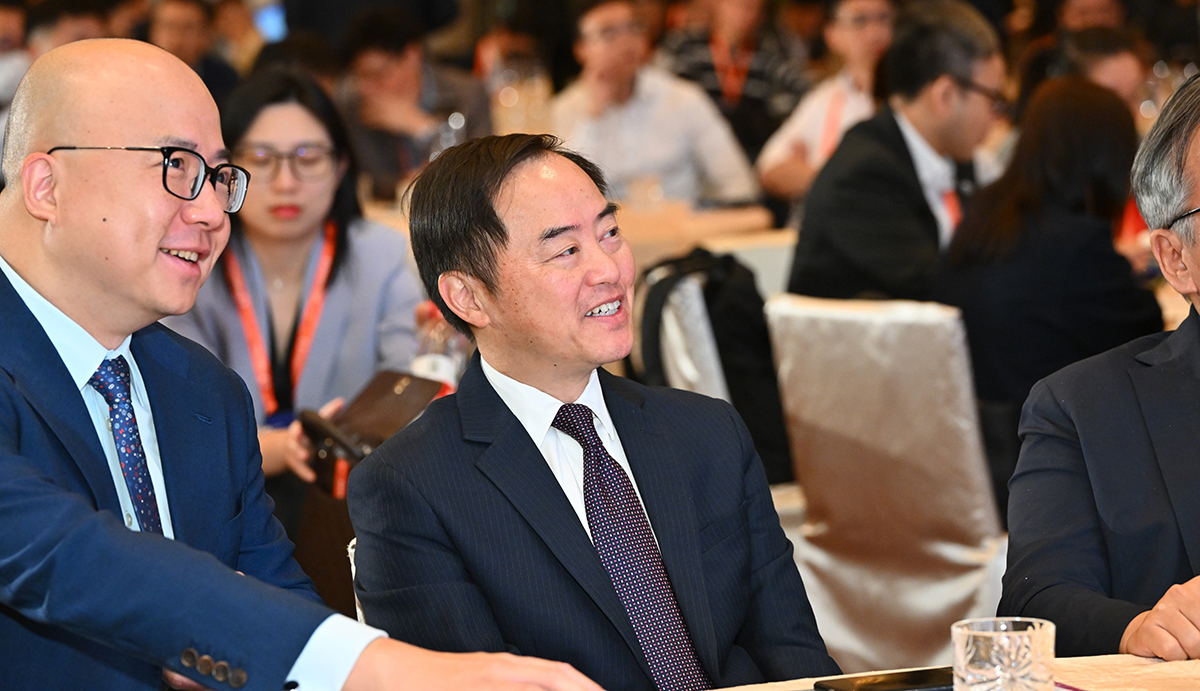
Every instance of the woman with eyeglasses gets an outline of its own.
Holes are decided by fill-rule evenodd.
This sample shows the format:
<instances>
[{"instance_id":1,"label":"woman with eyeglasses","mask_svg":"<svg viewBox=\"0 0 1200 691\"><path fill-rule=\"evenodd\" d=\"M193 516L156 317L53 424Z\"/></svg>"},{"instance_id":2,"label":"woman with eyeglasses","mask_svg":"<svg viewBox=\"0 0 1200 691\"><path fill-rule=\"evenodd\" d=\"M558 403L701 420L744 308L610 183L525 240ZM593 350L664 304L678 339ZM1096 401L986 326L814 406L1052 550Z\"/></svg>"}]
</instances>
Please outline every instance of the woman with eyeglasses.
<instances>
[{"instance_id":1,"label":"woman with eyeglasses","mask_svg":"<svg viewBox=\"0 0 1200 691\"><path fill-rule=\"evenodd\" d=\"M344 127L334 106L312 79L297 72L271 69L250 78L231 93L222 110L222 130L234 163L250 173L249 189L241 210L231 217L231 242L189 314L165 320L168 326L203 344L244 379L254 402L268 490L277 503L276 513L294 541L307 487L315 476L308 463L311 451L294 416L302 408L323 408L323 414L333 414L342 399L356 394L380 369L408 370L416 349L415 307L424 296L410 266L404 235L363 219L356 194L357 172Z\"/></svg>"},{"instance_id":2,"label":"woman with eyeglasses","mask_svg":"<svg viewBox=\"0 0 1200 691\"><path fill-rule=\"evenodd\" d=\"M1007 486L1021 445L1016 431L1022 405L1035 382L1070 364L1164 327L1154 294L1136 285L1130 264L1114 250L1113 235L1128 198L1130 173L1138 138L1130 110L1115 93L1077 77L1047 80L1035 91L1020 121L1020 135L1009 168L997 181L974 194L948 250L936 293L938 301L961 307L969 344L983 435L1001 515L1007 510Z\"/></svg>"}]
</instances>

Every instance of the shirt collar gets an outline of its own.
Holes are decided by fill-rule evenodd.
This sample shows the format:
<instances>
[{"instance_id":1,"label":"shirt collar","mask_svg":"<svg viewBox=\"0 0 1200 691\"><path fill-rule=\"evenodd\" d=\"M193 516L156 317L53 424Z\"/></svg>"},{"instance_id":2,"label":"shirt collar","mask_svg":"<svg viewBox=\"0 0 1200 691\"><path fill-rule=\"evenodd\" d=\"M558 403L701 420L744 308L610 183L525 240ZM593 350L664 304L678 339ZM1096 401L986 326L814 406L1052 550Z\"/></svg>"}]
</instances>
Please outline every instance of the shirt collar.
<instances>
[{"instance_id":1,"label":"shirt collar","mask_svg":"<svg viewBox=\"0 0 1200 691\"><path fill-rule=\"evenodd\" d=\"M922 187L940 195L955 188L955 166L952 160L939 154L926 140L902 113L893 112L912 158L917 175Z\"/></svg>"},{"instance_id":2,"label":"shirt collar","mask_svg":"<svg viewBox=\"0 0 1200 691\"><path fill-rule=\"evenodd\" d=\"M496 370L481 356L481 363L485 376L502 400L526 430L536 445L540 445L551 428L554 419L563 403L549 394L514 379ZM575 402L589 407L598 423L597 434L602 438L611 438L615 431L605 403L597 372L593 371L583 392Z\"/></svg>"},{"instance_id":3,"label":"shirt collar","mask_svg":"<svg viewBox=\"0 0 1200 691\"><path fill-rule=\"evenodd\" d=\"M127 336L115 350L109 351L83 328L50 302L25 281L1 256L0 269L37 320L54 346L78 389L82 391L103 360L123 355L132 368L136 368L130 350L131 336ZM135 385L134 396L138 395L140 387Z\"/></svg>"}]
</instances>

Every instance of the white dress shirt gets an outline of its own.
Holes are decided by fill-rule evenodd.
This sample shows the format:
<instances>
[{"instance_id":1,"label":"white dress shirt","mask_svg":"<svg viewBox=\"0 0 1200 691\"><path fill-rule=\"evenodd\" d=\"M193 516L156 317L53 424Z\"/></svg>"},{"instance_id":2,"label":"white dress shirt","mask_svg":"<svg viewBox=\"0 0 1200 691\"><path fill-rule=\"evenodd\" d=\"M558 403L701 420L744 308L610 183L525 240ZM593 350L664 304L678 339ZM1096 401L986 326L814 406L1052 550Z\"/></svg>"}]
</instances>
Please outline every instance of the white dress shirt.
<instances>
[{"instance_id":1,"label":"white dress shirt","mask_svg":"<svg viewBox=\"0 0 1200 691\"><path fill-rule=\"evenodd\" d=\"M938 223L940 249L944 250L948 247L955 229L950 211L945 204L945 194L950 191L956 191L955 166L953 160L938 153L900 112L896 112L895 116L914 164L924 195Z\"/></svg>"},{"instance_id":2,"label":"white dress shirt","mask_svg":"<svg viewBox=\"0 0 1200 691\"><path fill-rule=\"evenodd\" d=\"M870 94L857 88L849 74L843 71L823 81L807 94L776 132L769 138L759 155L756 164L758 170L765 171L787 160L792 154L795 144L802 143L806 147L809 163L815 170L823 167L844 133L852 126L873 116L875 112L875 102ZM826 138L832 139L832 146L826 146ZM830 112L836 107L841 109L837 113ZM833 132L826 132L832 126Z\"/></svg>"},{"instance_id":3,"label":"white dress shirt","mask_svg":"<svg viewBox=\"0 0 1200 691\"><path fill-rule=\"evenodd\" d=\"M100 393L87 383L104 360L123 356L129 364L132 404L160 514L164 535L173 540L173 530L154 420L143 380L130 348L132 336L128 336L116 349L109 351L85 330L31 287L1 256L0 269L45 331L78 388L88 410L108 463L126 527L135 531L140 530L119 461L109 421L109 408ZM339 691L366 645L387 633L366 626L338 613L325 620L314 632L289 673L287 680L299 682L302 691Z\"/></svg>"},{"instance_id":4,"label":"white dress shirt","mask_svg":"<svg viewBox=\"0 0 1200 691\"><path fill-rule=\"evenodd\" d=\"M697 201L742 202L756 199L760 191L751 167L732 130L708 95L698 86L655 67L644 67L637 73L633 94L626 103L612 105L597 117L591 115L591 96L579 81L567 87L554 100L551 107L554 132L571 148L600 166L610 184L613 198L626 199L632 188L651 180L656 181L665 199L682 200L694 205Z\"/></svg>"},{"instance_id":5,"label":"white dress shirt","mask_svg":"<svg viewBox=\"0 0 1200 691\"><path fill-rule=\"evenodd\" d=\"M583 449L570 435L551 426L552 422L563 403L552 396L501 373L481 357L482 368L486 378L505 404L524 427L542 454L590 538L591 534L586 513L583 484ZM597 435L607 451L628 476L644 512L641 495L621 443L606 406L597 373L593 371L583 392L574 403L585 405L592 410Z\"/></svg>"}]
</instances>

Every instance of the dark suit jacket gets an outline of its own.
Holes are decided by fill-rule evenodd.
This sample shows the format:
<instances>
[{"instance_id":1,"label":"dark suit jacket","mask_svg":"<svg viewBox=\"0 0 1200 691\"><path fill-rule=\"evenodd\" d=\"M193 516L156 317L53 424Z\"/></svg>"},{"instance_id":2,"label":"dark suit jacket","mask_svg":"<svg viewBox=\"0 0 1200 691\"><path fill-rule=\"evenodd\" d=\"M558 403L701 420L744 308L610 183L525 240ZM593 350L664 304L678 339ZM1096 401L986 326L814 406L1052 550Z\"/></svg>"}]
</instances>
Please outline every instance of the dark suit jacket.
<instances>
[{"instance_id":1,"label":"dark suit jacket","mask_svg":"<svg viewBox=\"0 0 1200 691\"><path fill-rule=\"evenodd\" d=\"M1127 623L1157 602L1171 586L1200 574L1200 415L1200 321L1195 310L1176 332L1147 336L1069 367L1036 384L1023 411L1020 431L1025 443L1010 487L1008 568L998 614L1047 618L1057 624L1057 653L1062 656L1116 653Z\"/></svg>"},{"instance_id":2,"label":"dark suit jacket","mask_svg":"<svg viewBox=\"0 0 1200 691\"><path fill-rule=\"evenodd\" d=\"M805 200L800 232L788 286L788 292L830 298L884 297L899 299L929 299L933 289L939 254L938 224L924 196L911 156L892 110L884 106L875 117L851 127L818 175Z\"/></svg>"},{"instance_id":3,"label":"dark suit jacket","mask_svg":"<svg viewBox=\"0 0 1200 691\"><path fill-rule=\"evenodd\" d=\"M649 669L615 589L580 521L530 435L487 382L476 355L463 378L458 394L436 401L420 419L378 449L351 473L348 502L358 538L356 587L367 621L401 640L445 651L510 651L568 662L609 690L654 689ZM605 400L631 465L678 601L702 665L716 686L725 686L836 673L838 667L827 654L773 505L762 466L743 424L728 404L669 389L650 389L600 371Z\"/></svg>"},{"instance_id":4,"label":"dark suit jacket","mask_svg":"<svg viewBox=\"0 0 1200 691\"><path fill-rule=\"evenodd\" d=\"M78 689L101 690L159 689L163 666L182 672L218 691L232 687L181 666L181 653L188 647L246 672L246 689L277 690L313 631L328 615L294 560L265 495L253 413L244 385L205 350L156 324L135 333L131 346L152 404L175 540L124 528L113 479L85 404L50 340L5 277L0 273L0 444L0 670L0 687L15 689Z\"/></svg>"}]
</instances>

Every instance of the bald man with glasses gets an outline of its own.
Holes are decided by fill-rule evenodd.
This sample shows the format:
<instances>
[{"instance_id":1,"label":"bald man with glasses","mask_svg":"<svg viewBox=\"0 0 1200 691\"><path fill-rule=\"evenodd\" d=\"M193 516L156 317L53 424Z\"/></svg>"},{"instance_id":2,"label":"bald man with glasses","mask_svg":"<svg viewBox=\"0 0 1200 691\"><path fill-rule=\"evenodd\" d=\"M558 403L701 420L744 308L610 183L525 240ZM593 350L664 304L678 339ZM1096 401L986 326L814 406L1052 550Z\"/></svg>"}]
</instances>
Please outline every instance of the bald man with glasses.
<instances>
[{"instance_id":1,"label":"bald man with glasses","mask_svg":"<svg viewBox=\"0 0 1200 691\"><path fill-rule=\"evenodd\" d=\"M229 238L228 214L241 208L250 178L228 161L213 100L195 72L162 50L138 41L100 40L74 43L46 54L33 65L14 96L2 164L9 186L0 193L0 438L0 664L5 689L200 689L384 689L536 688L599 691L596 686L566 665L510 656L433 654L388 638L323 606L297 564L266 499L251 402L243 383L202 348L157 324L160 317L187 312Z\"/></svg>"}]
</instances>

